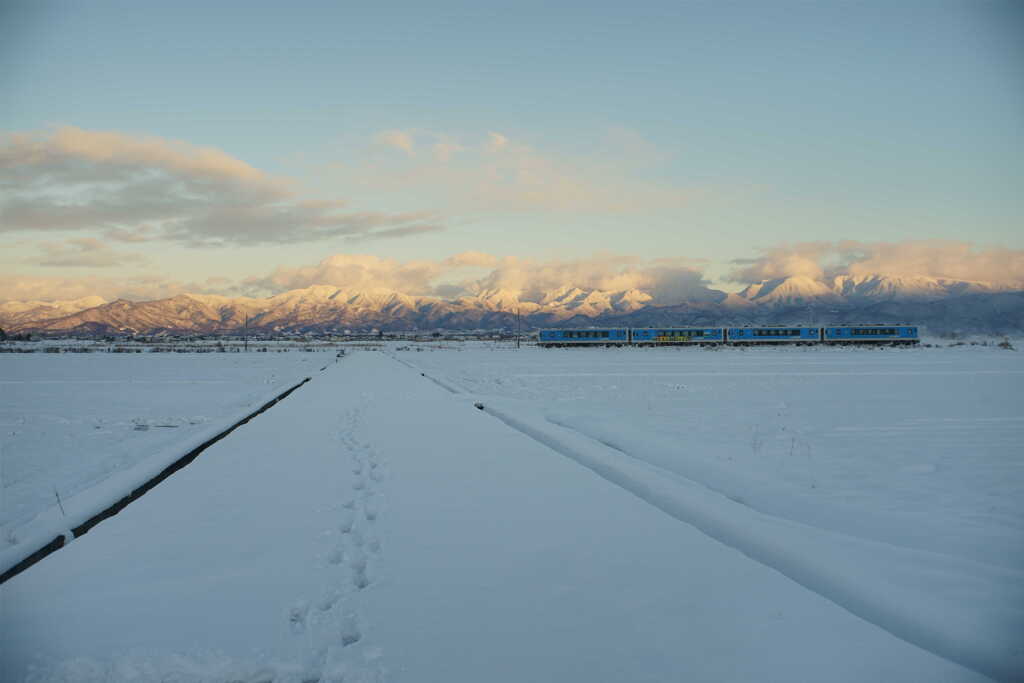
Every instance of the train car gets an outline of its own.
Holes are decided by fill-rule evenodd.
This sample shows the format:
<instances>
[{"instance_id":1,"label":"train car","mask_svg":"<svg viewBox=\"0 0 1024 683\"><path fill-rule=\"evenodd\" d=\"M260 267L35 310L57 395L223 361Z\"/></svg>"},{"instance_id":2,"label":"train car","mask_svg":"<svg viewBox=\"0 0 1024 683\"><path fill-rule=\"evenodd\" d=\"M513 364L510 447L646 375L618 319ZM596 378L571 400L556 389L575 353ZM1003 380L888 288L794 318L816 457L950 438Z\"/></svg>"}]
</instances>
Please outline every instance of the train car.
<instances>
[{"instance_id":1,"label":"train car","mask_svg":"<svg viewBox=\"0 0 1024 683\"><path fill-rule=\"evenodd\" d=\"M799 325L780 325L716 328L681 327L677 328L622 328L543 330L538 334L538 344L543 347L600 346L634 345L639 346L698 345L815 344L821 343L838 344L877 344L910 345L919 343L918 327L905 324L884 324L872 323L835 325L823 327Z\"/></svg>"},{"instance_id":2,"label":"train car","mask_svg":"<svg viewBox=\"0 0 1024 683\"><path fill-rule=\"evenodd\" d=\"M782 343L807 344L821 342L822 327L792 326L764 326L761 327L726 328L727 340L730 344L743 345L747 344Z\"/></svg>"},{"instance_id":3,"label":"train car","mask_svg":"<svg viewBox=\"0 0 1024 683\"><path fill-rule=\"evenodd\" d=\"M719 344L725 342L725 330L721 328L632 328L631 333L631 342L636 345L674 345L697 344Z\"/></svg>"},{"instance_id":4,"label":"train car","mask_svg":"<svg viewBox=\"0 0 1024 683\"><path fill-rule=\"evenodd\" d=\"M541 330L539 336L538 345L547 347L567 346L625 345L629 343L629 330L625 328L605 328L607 329Z\"/></svg>"},{"instance_id":5,"label":"train car","mask_svg":"<svg viewBox=\"0 0 1024 683\"><path fill-rule=\"evenodd\" d=\"M827 343L840 344L876 344L911 345L919 343L919 335L917 326L884 324L859 324L851 325L828 326L824 328L823 341Z\"/></svg>"}]
</instances>

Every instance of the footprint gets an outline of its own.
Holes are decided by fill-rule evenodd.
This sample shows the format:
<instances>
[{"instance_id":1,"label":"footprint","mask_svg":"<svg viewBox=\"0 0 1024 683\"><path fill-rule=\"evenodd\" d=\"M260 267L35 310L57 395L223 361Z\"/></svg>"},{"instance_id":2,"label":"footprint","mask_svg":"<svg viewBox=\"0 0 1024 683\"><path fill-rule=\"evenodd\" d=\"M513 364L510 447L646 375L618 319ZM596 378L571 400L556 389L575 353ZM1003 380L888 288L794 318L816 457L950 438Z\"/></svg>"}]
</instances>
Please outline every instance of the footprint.
<instances>
[{"instance_id":1,"label":"footprint","mask_svg":"<svg viewBox=\"0 0 1024 683\"><path fill-rule=\"evenodd\" d=\"M321 611L326 612L333 608L340 598L341 597L340 592L332 588L326 591L319 601L317 606Z\"/></svg>"},{"instance_id":2,"label":"footprint","mask_svg":"<svg viewBox=\"0 0 1024 683\"><path fill-rule=\"evenodd\" d=\"M347 647L356 643L362 639L362 633L355 614L348 614L343 617L341 624L340 634L342 646Z\"/></svg>"},{"instance_id":3,"label":"footprint","mask_svg":"<svg viewBox=\"0 0 1024 683\"><path fill-rule=\"evenodd\" d=\"M307 614L308 616L309 604L305 601L299 601L292 606L289 611L289 623L290 629L293 634L300 634L305 631Z\"/></svg>"},{"instance_id":4,"label":"footprint","mask_svg":"<svg viewBox=\"0 0 1024 683\"><path fill-rule=\"evenodd\" d=\"M365 554L358 549L353 549L348 556L348 563L354 572L360 572L365 573L367 564L367 560Z\"/></svg>"},{"instance_id":5,"label":"footprint","mask_svg":"<svg viewBox=\"0 0 1024 683\"><path fill-rule=\"evenodd\" d=\"M347 534L352 531L355 519L354 504L353 507L345 509L341 516L341 520L339 524L339 529L342 534Z\"/></svg>"}]
</instances>

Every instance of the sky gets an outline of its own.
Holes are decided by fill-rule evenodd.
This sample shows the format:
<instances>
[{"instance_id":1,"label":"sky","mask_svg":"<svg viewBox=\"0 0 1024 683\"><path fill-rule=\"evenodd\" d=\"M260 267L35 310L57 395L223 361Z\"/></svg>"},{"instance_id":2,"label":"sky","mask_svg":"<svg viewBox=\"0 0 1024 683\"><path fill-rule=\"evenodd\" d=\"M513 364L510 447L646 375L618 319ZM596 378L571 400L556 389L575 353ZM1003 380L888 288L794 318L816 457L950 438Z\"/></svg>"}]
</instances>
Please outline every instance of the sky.
<instances>
[{"instance_id":1,"label":"sky","mask_svg":"<svg viewBox=\"0 0 1024 683\"><path fill-rule=\"evenodd\" d=\"M1024 4L992 1L660 2L356 2L65 2L0 0L0 299L71 299L89 294L140 299L190 292L264 296L308 284L396 288L419 294L457 295L489 287L522 288L527 280L606 287L648 282L672 271L728 291L766 277L874 272L984 280L1024 289Z\"/></svg>"}]
</instances>

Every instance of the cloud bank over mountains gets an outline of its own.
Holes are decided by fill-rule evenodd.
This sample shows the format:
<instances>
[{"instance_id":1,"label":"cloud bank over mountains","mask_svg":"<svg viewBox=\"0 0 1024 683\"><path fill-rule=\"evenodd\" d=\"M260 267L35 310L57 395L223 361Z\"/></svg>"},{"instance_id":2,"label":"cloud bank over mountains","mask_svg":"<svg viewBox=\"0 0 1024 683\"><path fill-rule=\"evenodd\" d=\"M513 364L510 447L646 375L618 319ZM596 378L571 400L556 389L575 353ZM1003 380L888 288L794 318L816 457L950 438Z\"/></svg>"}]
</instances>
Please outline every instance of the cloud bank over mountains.
<instances>
[{"instance_id":1,"label":"cloud bank over mountains","mask_svg":"<svg viewBox=\"0 0 1024 683\"><path fill-rule=\"evenodd\" d=\"M749 284L786 277L804 277L820 281L830 280L838 276L867 277L877 275L889 277L927 277L955 280L991 282L996 286L1013 289L1024 289L1024 251L998 247L976 248L968 242L926 240L918 241L865 243L854 241L818 242L776 247L763 250L760 256L733 260L734 269L727 275L731 281Z\"/></svg>"},{"instance_id":2,"label":"cloud bank over mountains","mask_svg":"<svg viewBox=\"0 0 1024 683\"><path fill-rule=\"evenodd\" d=\"M658 302L667 303L705 297L708 289L698 262L686 259L661 259L645 261L635 257L611 255L599 255L586 259L566 261L538 261L513 257L500 257L480 252L463 252L439 261L420 260L403 262L371 255L335 254L312 266L293 268L279 268L266 277L247 280L244 285L251 291L274 294L315 285L327 285L349 290L390 290L409 295L446 297L471 296L500 291L513 293L521 301L540 302L552 291L568 288L608 291L642 290ZM474 277L464 276L467 270L486 270L484 274Z\"/></svg>"},{"instance_id":3,"label":"cloud bank over mountains","mask_svg":"<svg viewBox=\"0 0 1024 683\"><path fill-rule=\"evenodd\" d=\"M966 328L1000 334L1024 331L1024 282L1014 279L1021 255L1005 250L975 250L957 243L861 244L845 242L840 245L802 245L765 251L761 256L737 261L733 279L751 281L741 292L730 294L710 287L700 261L599 255L576 261L535 261L467 251L441 260L402 261L363 254L335 254L312 266L275 269L272 273L237 284L213 279L200 285L167 287L167 297L141 302L109 301L99 293L100 280L71 283L62 301L25 300L0 303L0 325L12 331L85 334L185 332L219 333L237 331L246 319L251 328L267 332L483 328L508 327L519 313L529 326L653 325L872 320L906 320L944 330ZM901 267L890 273L866 272L865 268L888 263L908 252L928 274L909 274ZM949 277L950 272L978 276L982 267L1002 279L981 280ZM257 295L230 297L206 292L226 289ZM846 254L848 262L835 261Z\"/></svg>"},{"instance_id":4,"label":"cloud bank over mountains","mask_svg":"<svg viewBox=\"0 0 1024 683\"><path fill-rule=\"evenodd\" d=\"M321 284L352 291L390 291L406 295L450 299L504 292L522 302L543 302L553 292L569 290L613 292L638 291L649 297L650 305L667 306L685 302L722 300L727 294L713 287L707 275L708 261L689 258L642 259L634 256L599 254L584 259L543 261L468 251L438 260L396 260L369 254L336 253L308 266L275 268L272 272L236 281L214 276L203 282L177 282L150 276L125 280L110 278L25 277L0 275L0 300L61 300L96 295L109 299L153 299L185 293L264 297ZM939 241L891 243L845 242L800 244L767 249L757 256L733 260L727 279L735 283L760 286L795 279L805 283L804 294L849 294L851 285L880 278L903 281L908 288L914 278L948 282L977 283L983 291L1024 291L1024 251L1001 248L978 249L968 243ZM51 247L48 256L55 264L85 257L105 258L109 256L100 243L84 239Z\"/></svg>"}]
</instances>

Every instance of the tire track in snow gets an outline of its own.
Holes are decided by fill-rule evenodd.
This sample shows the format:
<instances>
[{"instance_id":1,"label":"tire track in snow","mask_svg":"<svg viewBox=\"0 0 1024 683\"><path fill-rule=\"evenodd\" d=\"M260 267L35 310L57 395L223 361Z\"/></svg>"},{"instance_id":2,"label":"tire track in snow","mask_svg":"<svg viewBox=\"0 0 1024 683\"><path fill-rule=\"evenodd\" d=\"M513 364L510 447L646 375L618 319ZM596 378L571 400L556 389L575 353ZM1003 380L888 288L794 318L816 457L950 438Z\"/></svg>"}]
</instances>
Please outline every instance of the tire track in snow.
<instances>
[{"instance_id":1,"label":"tire track in snow","mask_svg":"<svg viewBox=\"0 0 1024 683\"><path fill-rule=\"evenodd\" d=\"M368 644L366 638L367 621L359 606L359 594L372 586L376 578L381 554L381 545L375 529L380 512L380 485L384 478L384 470L380 457L371 445L357 436L361 420L361 409L357 408L344 414L337 434L342 453L348 455L343 464L352 474L345 491L339 493L340 502L332 507L333 525L322 534L328 539L330 548L322 559L327 579L317 598L297 600L288 611L288 627L303 651L302 680L322 683L348 681L374 682L383 680L382 651Z\"/></svg>"}]
</instances>

